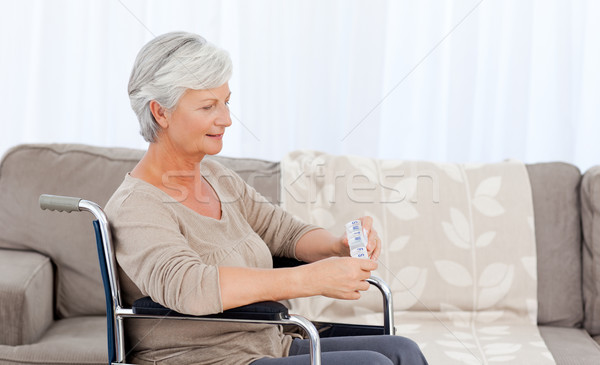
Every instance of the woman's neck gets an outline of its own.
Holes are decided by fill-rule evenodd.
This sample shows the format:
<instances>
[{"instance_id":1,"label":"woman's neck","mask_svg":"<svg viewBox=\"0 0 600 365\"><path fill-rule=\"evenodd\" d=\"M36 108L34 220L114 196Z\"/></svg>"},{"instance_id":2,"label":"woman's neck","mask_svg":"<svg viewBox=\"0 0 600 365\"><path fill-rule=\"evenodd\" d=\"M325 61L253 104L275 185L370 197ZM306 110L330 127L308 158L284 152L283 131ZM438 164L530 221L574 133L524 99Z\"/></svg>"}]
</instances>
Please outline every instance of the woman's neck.
<instances>
[{"instance_id":1,"label":"woman's neck","mask_svg":"<svg viewBox=\"0 0 600 365\"><path fill-rule=\"evenodd\" d=\"M143 157L133 170L130 175L145 181L157 187L184 205L202 215L219 220L222 213L220 200L216 192L201 174L200 165L201 161L204 156L195 158L183 158L174 151L170 152L158 144L152 143Z\"/></svg>"},{"instance_id":2,"label":"woman's neck","mask_svg":"<svg viewBox=\"0 0 600 365\"><path fill-rule=\"evenodd\" d=\"M200 165L204 155L198 156L193 156L185 155L176 149L163 143L154 142L150 144L146 152L143 157L131 172L131 176L141 179L164 190L165 185L177 184L191 188L201 180Z\"/></svg>"}]
</instances>

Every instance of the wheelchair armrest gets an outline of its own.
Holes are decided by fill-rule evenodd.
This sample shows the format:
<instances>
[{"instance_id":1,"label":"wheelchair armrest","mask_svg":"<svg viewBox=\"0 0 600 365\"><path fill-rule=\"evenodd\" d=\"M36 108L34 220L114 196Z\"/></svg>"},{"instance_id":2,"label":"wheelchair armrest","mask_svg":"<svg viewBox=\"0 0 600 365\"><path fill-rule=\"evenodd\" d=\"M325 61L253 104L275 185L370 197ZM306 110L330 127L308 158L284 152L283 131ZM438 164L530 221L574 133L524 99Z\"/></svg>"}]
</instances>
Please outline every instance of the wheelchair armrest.
<instances>
[{"instance_id":1,"label":"wheelchair armrest","mask_svg":"<svg viewBox=\"0 0 600 365\"><path fill-rule=\"evenodd\" d=\"M255 303L227 310L221 313L202 316L196 316L178 313L155 302L149 297L144 297L135 301L132 307L133 313L145 315L158 315L168 317L191 317L210 318L233 319L263 320L268 321L276 321L289 318L288 308L279 302L269 301Z\"/></svg>"},{"instance_id":2,"label":"wheelchair armrest","mask_svg":"<svg viewBox=\"0 0 600 365\"><path fill-rule=\"evenodd\" d=\"M291 258L284 257L278 256L274 256L272 257L273 261L273 268L278 268L293 267L300 266L306 264L306 262L301 261Z\"/></svg>"},{"instance_id":3,"label":"wheelchair armrest","mask_svg":"<svg viewBox=\"0 0 600 365\"><path fill-rule=\"evenodd\" d=\"M352 324L346 323L324 322L317 321L313 323L317 329L321 338L330 337L360 336L367 336L384 335L388 334L384 326L370 325Z\"/></svg>"}]
</instances>

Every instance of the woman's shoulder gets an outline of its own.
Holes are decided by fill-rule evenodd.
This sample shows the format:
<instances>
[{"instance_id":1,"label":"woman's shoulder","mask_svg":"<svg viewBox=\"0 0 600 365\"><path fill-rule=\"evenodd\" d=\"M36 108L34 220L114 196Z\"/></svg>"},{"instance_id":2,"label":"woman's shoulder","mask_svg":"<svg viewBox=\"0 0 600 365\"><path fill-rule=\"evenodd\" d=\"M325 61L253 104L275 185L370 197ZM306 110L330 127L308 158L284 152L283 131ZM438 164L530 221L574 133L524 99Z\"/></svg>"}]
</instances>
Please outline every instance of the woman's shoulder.
<instances>
[{"instance_id":1,"label":"woman's shoulder","mask_svg":"<svg viewBox=\"0 0 600 365\"><path fill-rule=\"evenodd\" d=\"M146 211L160 209L166 207L165 202L169 196L156 187L142 180L127 174L123 181L110 198L105 207L106 214L110 217L119 217L125 211L122 207L134 208L133 211ZM128 209L127 211L132 211Z\"/></svg>"}]
</instances>

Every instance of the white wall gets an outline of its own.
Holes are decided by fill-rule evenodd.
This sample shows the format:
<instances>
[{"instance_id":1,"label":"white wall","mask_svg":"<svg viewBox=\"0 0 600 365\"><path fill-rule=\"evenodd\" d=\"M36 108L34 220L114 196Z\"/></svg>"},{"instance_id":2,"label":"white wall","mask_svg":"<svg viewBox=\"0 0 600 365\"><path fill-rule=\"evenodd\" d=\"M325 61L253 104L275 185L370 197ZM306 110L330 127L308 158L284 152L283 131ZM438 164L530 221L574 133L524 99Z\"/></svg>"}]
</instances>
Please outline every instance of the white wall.
<instances>
[{"instance_id":1,"label":"white wall","mask_svg":"<svg viewBox=\"0 0 600 365\"><path fill-rule=\"evenodd\" d=\"M256 157L277 160L291 150L304 148L377 157L447 161L496 161L513 157L528 162L559 160L574 163L584 170L600 161L600 1L519 1L515 0L405 1L331 1L307 0L285 1L132 1L122 0L68 1L2 0L3 20L0 24L0 101L3 109L0 154L18 143L47 142L73 142L109 146L145 147L127 97L126 87L132 63L139 48L154 36L174 29L196 32L229 51L234 62L231 108L235 123L226 134L224 155Z\"/></svg>"}]
</instances>

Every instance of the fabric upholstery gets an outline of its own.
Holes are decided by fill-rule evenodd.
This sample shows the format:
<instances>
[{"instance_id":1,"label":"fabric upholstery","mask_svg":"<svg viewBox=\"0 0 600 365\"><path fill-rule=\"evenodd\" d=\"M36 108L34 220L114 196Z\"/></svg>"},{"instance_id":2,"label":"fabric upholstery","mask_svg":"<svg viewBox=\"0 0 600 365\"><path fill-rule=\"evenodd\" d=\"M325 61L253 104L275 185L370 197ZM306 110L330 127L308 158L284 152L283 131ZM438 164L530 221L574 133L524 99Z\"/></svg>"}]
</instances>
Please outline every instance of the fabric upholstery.
<instances>
[{"instance_id":1,"label":"fabric upholstery","mask_svg":"<svg viewBox=\"0 0 600 365\"><path fill-rule=\"evenodd\" d=\"M0 344L7 345L19 345L33 343L42 335L53 321L53 286L52 267L49 258L34 252L9 250L0 249Z\"/></svg>"},{"instance_id":2,"label":"fabric upholstery","mask_svg":"<svg viewBox=\"0 0 600 365\"><path fill-rule=\"evenodd\" d=\"M209 156L214 159L229 168L233 170L245 180L248 184L252 186L271 203L278 204L279 200L280 166L279 162L272 162L258 159L244 158L232 158L220 156Z\"/></svg>"},{"instance_id":3,"label":"fabric upholstery","mask_svg":"<svg viewBox=\"0 0 600 365\"><path fill-rule=\"evenodd\" d=\"M579 328L571 328L548 326L539 326L540 333L555 360L558 365L595 365L600 363L600 345L591 338L587 332Z\"/></svg>"},{"instance_id":4,"label":"fabric upholstery","mask_svg":"<svg viewBox=\"0 0 600 365\"><path fill-rule=\"evenodd\" d=\"M600 166L596 166L585 173L581 183L582 223L584 237L583 258L583 290L585 305L585 328L593 335L600 335Z\"/></svg>"},{"instance_id":5,"label":"fabric upholstery","mask_svg":"<svg viewBox=\"0 0 600 365\"><path fill-rule=\"evenodd\" d=\"M583 303L581 297L581 232L579 206L579 187L581 176L580 171L573 165L560 162L526 164L532 191L536 232L538 284L538 324L574 327L582 326L583 318ZM280 190L278 181L273 188ZM277 194L271 191L270 196ZM564 265L565 260L569 265Z\"/></svg>"},{"instance_id":6,"label":"fabric upholstery","mask_svg":"<svg viewBox=\"0 0 600 365\"><path fill-rule=\"evenodd\" d=\"M531 185L534 206L537 250L538 292L538 324L545 325L572 327L581 326L583 319L583 310L581 280L581 236L579 198L579 186L581 175L577 167L564 163L540 163L527 165Z\"/></svg>"},{"instance_id":7,"label":"fabric upholstery","mask_svg":"<svg viewBox=\"0 0 600 365\"><path fill-rule=\"evenodd\" d=\"M34 344L15 347L0 345L0 364L6 365L39 364L46 364L61 365L66 364L89 365L106 365L108 361L106 338L106 318L101 316L86 316L59 320L54 322L42 338Z\"/></svg>"},{"instance_id":8,"label":"fabric upholstery","mask_svg":"<svg viewBox=\"0 0 600 365\"><path fill-rule=\"evenodd\" d=\"M39 195L43 193L76 196L91 200L103 205L123 178L141 156L141 151L122 149L109 149L89 146L59 145L19 146L7 152L0 169L0 238L4 247L37 251L51 258L56 266L56 305L59 317L66 317L105 313L104 299L94 240L94 231L91 222L92 216L87 213L61 213L41 210L38 201Z\"/></svg>"},{"instance_id":9,"label":"fabric upholstery","mask_svg":"<svg viewBox=\"0 0 600 365\"><path fill-rule=\"evenodd\" d=\"M546 348L530 342L542 342L537 327L536 268L536 245L533 226L533 205L528 175L524 164L515 161L481 164L434 163L427 161L381 160L355 156L333 155L307 150L291 152L281 162L284 208L310 223L322 225L334 232L347 222L364 213L374 217L374 225L382 241L382 253L375 273L389 284L393 292L395 321L402 326L413 325L409 336L421 346L426 357L433 363L475 363L478 358L484 362L505 361L519 363L554 364ZM320 296L290 300L292 311L316 320L374 324L381 310L381 297L375 289L361 294L361 299L351 304ZM455 333L465 334L461 342L446 337Z\"/></svg>"},{"instance_id":10,"label":"fabric upholstery","mask_svg":"<svg viewBox=\"0 0 600 365\"><path fill-rule=\"evenodd\" d=\"M581 233L579 205L579 185L581 177L580 171L573 165L560 162L526 164L532 190L536 231L538 286L538 324L572 327L581 326L583 319L583 303L581 297ZM269 196L276 196L280 190L279 179L273 181L273 186L260 192ZM280 174L277 165L276 174ZM564 265L565 260L569 265Z\"/></svg>"}]
</instances>

